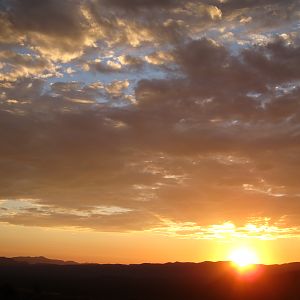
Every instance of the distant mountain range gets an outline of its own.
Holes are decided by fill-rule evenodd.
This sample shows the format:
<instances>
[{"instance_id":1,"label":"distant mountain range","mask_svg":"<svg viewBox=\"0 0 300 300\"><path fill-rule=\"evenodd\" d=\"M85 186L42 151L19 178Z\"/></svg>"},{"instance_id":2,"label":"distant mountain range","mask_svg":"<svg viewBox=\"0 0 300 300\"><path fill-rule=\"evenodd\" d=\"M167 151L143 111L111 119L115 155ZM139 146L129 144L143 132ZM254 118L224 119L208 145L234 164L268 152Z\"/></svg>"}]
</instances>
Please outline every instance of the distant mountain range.
<instances>
[{"instance_id":1,"label":"distant mountain range","mask_svg":"<svg viewBox=\"0 0 300 300\"><path fill-rule=\"evenodd\" d=\"M66 261L57 259L53 259L42 256L19 256L15 257L0 257L0 264L11 264L26 263L31 265L38 264L62 265L88 265L109 266L120 266L123 264L109 264L87 263L79 263L75 261ZM214 262L208 261L196 263L191 262L157 263L152 263L132 264L132 266L145 266L150 265L154 266L173 265L197 265L201 266L218 264L219 265L227 265L231 262L226 261ZM300 270L300 262L293 262L289 263L268 265L260 265L263 267L269 269L275 270L277 269L291 271L295 271ZM124 266L129 266L131 265L124 264Z\"/></svg>"},{"instance_id":2,"label":"distant mountain range","mask_svg":"<svg viewBox=\"0 0 300 300\"><path fill-rule=\"evenodd\" d=\"M0 264L10 264L17 263L38 264L44 264L63 265L73 265L78 264L77 262L73 261L66 261L55 259L50 259L42 256L34 257L24 256L20 256L18 257L13 257L9 258L5 257L0 257Z\"/></svg>"}]
</instances>

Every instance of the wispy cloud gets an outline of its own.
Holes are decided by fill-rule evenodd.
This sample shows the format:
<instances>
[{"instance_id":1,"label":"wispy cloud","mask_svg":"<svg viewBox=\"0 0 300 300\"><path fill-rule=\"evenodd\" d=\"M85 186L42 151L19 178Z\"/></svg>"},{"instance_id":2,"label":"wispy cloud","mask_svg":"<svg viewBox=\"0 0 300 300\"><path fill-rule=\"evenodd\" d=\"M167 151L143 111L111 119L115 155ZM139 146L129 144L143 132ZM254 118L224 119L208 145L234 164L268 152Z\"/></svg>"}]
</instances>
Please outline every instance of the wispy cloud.
<instances>
[{"instance_id":1,"label":"wispy cloud","mask_svg":"<svg viewBox=\"0 0 300 300\"><path fill-rule=\"evenodd\" d=\"M233 223L229 221L222 224L218 224L205 226L200 226L193 222L184 222L178 223L168 220L163 220L163 226L151 229L150 231L169 236L192 239L223 239L231 241L235 240L246 239L273 240L284 238L300 238L300 226L286 227L271 223L268 218L265 218L265 222L259 222L259 224L249 222L242 226L237 226Z\"/></svg>"}]
</instances>

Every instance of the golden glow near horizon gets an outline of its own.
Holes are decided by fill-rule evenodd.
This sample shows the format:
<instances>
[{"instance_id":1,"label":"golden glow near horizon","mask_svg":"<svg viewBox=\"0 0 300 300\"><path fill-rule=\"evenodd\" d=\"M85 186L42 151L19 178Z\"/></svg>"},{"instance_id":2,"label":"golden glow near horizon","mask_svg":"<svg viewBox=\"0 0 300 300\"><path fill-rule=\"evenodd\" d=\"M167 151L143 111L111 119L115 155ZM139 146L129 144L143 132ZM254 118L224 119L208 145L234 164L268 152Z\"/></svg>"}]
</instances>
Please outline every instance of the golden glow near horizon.
<instances>
[{"instance_id":1,"label":"golden glow near horizon","mask_svg":"<svg viewBox=\"0 0 300 300\"><path fill-rule=\"evenodd\" d=\"M45 256L51 258L84 262L109 263L141 263L145 262L160 263L180 261L200 262L205 261L222 261L229 260L230 255L235 249L245 248L253 250L259 258L259 263L266 264L285 263L299 260L300 246L294 239L261 240L255 239L203 239L181 238L173 236L167 236L151 232L135 232L121 233L69 230L0 224L0 239L1 243L0 256Z\"/></svg>"}]
</instances>

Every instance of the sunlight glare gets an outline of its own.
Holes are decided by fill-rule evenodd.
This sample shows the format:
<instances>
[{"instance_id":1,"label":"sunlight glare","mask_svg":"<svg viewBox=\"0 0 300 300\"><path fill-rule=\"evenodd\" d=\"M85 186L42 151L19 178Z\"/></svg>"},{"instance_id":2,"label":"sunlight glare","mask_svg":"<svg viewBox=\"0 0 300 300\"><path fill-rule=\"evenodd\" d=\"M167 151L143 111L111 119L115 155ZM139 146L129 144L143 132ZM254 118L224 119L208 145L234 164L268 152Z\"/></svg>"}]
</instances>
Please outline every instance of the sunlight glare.
<instances>
[{"instance_id":1,"label":"sunlight glare","mask_svg":"<svg viewBox=\"0 0 300 300\"><path fill-rule=\"evenodd\" d=\"M245 268L255 264L257 264L259 263L259 259L255 252L251 249L250 248L242 247L243 248L239 248L232 251L229 257L229 260L233 262L233 264L240 268Z\"/></svg>"}]
</instances>

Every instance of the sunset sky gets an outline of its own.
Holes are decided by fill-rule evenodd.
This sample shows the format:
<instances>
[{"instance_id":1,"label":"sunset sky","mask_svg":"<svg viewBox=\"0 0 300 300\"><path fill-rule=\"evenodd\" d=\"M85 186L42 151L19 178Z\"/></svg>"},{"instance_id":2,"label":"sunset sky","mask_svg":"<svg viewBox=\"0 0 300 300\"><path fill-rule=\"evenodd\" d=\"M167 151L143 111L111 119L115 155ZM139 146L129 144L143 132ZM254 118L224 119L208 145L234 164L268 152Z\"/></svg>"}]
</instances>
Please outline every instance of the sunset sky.
<instances>
[{"instance_id":1,"label":"sunset sky","mask_svg":"<svg viewBox=\"0 0 300 300\"><path fill-rule=\"evenodd\" d=\"M300 260L300 2L295 0L17 0L0 0L0 256L40 256L84 262L115 263L226 260L232 249L245 245L255 250L263 263L280 263Z\"/></svg>"}]
</instances>

